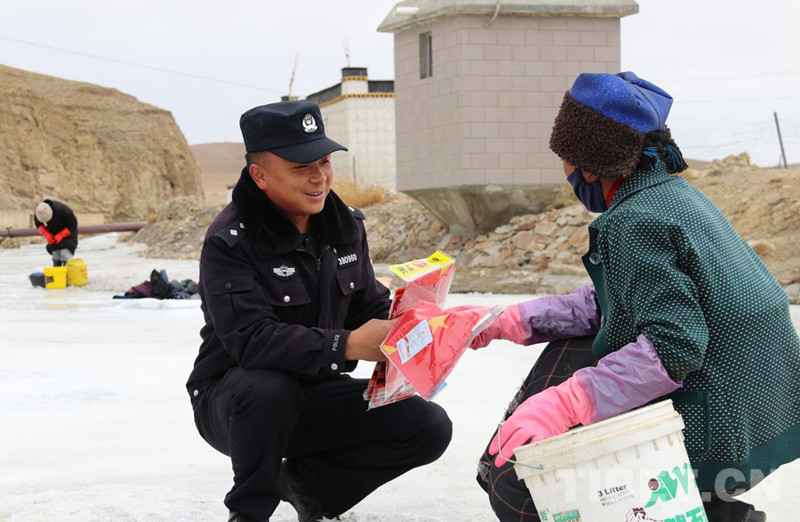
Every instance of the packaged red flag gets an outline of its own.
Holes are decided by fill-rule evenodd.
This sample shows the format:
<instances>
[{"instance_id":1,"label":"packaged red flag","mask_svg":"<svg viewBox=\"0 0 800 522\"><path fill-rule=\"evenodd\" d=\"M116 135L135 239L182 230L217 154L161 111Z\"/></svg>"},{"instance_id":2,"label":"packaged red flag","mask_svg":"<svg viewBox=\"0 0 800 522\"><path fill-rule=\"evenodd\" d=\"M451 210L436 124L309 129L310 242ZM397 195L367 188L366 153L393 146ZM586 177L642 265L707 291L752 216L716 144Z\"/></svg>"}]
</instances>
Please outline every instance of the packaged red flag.
<instances>
[{"instance_id":1,"label":"packaged red flag","mask_svg":"<svg viewBox=\"0 0 800 522\"><path fill-rule=\"evenodd\" d=\"M400 371L411 384L419 395L429 401L442 387L446 379L472 340L495 320L501 309L500 307L460 307L444 310L435 304L427 301L420 301L400 315L400 319L381 346L381 350L387 357L392 367Z\"/></svg>"},{"instance_id":2,"label":"packaged red flag","mask_svg":"<svg viewBox=\"0 0 800 522\"><path fill-rule=\"evenodd\" d=\"M398 289L395 294L390 314L391 318L398 317L405 311L421 301L426 301L440 306L444 306L455 271L455 261L444 253L438 251L426 259L422 259L398 265L388 266L392 271L408 282L407 286Z\"/></svg>"},{"instance_id":3,"label":"packaged red flag","mask_svg":"<svg viewBox=\"0 0 800 522\"><path fill-rule=\"evenodd\" d=\"M441 251L437 251L429 257L389 266L392 271L409 284L395 290L389 318L399 317L403 312L422 300L432 302L440 306L444 305L455 270L455 261ZM398 369L386 362L377 362L363 398L369 401L369 409L401 400L414 395L415 389Z\"/></svg>"},{"instance_id":4,"label":"packaged red flag","mask_svg":"<svg viewBox=\"0 0 800 522\"><path fill-rule=\"evenodd\" d=\"M402 373L395 369L392 365L385 361L377 362L367 388L364 394L364 399L369 401L368 409L393 403L415 395L416 392L412 385L406 380Z\"/></svg>"}]
</instances>

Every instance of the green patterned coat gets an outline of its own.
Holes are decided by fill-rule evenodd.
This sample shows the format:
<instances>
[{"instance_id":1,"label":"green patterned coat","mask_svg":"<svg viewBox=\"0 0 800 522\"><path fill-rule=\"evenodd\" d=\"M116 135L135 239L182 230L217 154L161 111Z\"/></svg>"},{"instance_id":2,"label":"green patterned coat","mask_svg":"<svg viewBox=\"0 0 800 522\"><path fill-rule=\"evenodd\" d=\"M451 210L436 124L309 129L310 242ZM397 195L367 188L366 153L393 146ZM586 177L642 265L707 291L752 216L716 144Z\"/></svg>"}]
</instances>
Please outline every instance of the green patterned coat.
<instances>
[{"instance_id":1,"label":"green patterned coat","mask_svg":"<svg viewBox=\"0 0 800 522\"><path fill-rule=\"evenodd\" d=\"M669 396L684 419L687 451L698 474L698 486L704 491L725 484L726 489L747 483L800 456L800 341L791 321L787 295L760 259L735 231L719 209L707 197L682 178L668 174L661 163L653 171L637 171L619 186L609 208L589 225L590 249L583 261L594 283L604 322L592 348L597 359L645 335L653 344L671 378L684 386Z\"/></svg>"}]
</instances>

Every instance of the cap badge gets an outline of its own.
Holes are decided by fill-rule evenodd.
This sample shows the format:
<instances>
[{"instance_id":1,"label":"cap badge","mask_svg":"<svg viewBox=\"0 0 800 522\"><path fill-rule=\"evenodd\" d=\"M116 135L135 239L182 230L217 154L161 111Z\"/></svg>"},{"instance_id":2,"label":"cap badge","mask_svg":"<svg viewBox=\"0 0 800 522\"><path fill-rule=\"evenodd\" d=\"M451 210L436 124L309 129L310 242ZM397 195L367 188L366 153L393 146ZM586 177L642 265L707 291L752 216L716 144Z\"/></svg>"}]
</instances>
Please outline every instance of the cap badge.
<instances>
[{"instance_id":1,"label":"cap badge","mask_svg":"<svg viewBox=\"0 0 800 522\"><path fill-rule=\"evenodd\" d=\"M304 132L308 133L312 133L317 130L317 126L314 117L310 114L306 114L303 118L302 123Z\"/></svg>"}]
</instances>

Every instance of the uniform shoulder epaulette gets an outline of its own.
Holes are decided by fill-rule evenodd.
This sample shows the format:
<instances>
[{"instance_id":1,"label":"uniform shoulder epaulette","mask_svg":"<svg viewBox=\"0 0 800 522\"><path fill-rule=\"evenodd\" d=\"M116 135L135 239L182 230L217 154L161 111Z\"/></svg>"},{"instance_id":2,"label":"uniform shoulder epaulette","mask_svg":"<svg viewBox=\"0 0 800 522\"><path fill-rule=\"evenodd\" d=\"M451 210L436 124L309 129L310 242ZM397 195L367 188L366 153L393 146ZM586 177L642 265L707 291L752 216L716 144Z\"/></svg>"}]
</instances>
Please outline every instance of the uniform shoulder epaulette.
<instances>
[{"instance_id":1,"label":"uniform shoulder epaulette","mask_svg":"<svg viewBox=\"0 0 800 522\"><path fill-rule=\"evenodd\" d=\"M360 209L350 206L348 206L348 208L356 218L363 220L365 219L365 215L363 213Z\"/></svg>"},{"instance_id":2,"label":"uniform shoulder epaulette","mask_svg":"<svg viewBox=\"0 0 800 522\"><path fill-rule=\"evenodd\" d=\"M246 236L245 225L238 219L236 219L220 230L215 235L221 239L230 247L232 247L242 240Z\"/></svg>"}]
</instances>

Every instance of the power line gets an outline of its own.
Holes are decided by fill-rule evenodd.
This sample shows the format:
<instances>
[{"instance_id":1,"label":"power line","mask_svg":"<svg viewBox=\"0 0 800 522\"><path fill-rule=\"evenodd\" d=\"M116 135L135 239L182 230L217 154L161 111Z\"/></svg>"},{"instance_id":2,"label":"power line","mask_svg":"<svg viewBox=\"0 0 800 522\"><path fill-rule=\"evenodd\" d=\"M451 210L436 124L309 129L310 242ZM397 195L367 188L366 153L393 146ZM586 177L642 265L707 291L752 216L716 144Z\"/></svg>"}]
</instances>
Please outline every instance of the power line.
<instances>
[{"instance_id":1,"label":"power line","mask_svg":"<svg viewBox=\"0 0 800 522\"><path fill-rule=\"evenodd\" d=\"M91 58L155 71L185 77L211 82L262 91L283 94L283 91L251 85L234 82L177 71L169 69L146 65L93 54L23 40L1 36L0 39L8 41L57 51Z\"/></svg>"},{"instance_id":2,"label":"power line","mask_svg":"<svg viewBox=\"0 0 800 522\"><path fill-rule=\"evenodd\" d=\"M751 124L739 128L716 131L707 131L701 134L694 133L676 135L682 150L691 157L721 157L736 151L748 151L755 164L777 164L777 161L770 160L766 163L763 158L768 157L772 158L776 146L774 133L775 129L763 122L759 124ZM795 150L800 142L800 134L796 125L790 123L785 127L783 139L787 152Z\"/></svg>"},{"instance_id":3,"label":"power line","mask_svg":"<svg viewBox=\"0 0 800 522\"><path fill-rule=\"evenodd\" d=\"M781 120L782 122L787 124L791 126L791 127L795 127L799 129L800 129L800 123L797 123L790 120L787 120L782 117Z\"/></svg>"},{"instance_id":4,"label":"power line","mask_svg":"<svg viewBox=\"0 0 800 522\"><path fill-rule=\"evenodd\" d=\"M771 78L793 76L800 76L800 70L796 71L780 71L757 73L721 75L706 76L684 77L657 77L653 79L667 80L671 83L686 82L703 82L719 80L754 80L764 78Z\"/></svg>"},{"instance_id":5,"label":"power line","mask_svg":"<svg viewBox=\"0 0 800 522\"><path fill-rule=\"evenodd\" d=\"M788 100L798 100L800 97L796 96L788 96L786 97L774 97L752 98L723 99L690 100L681 99L680 103L684 104L689 103L733 103L761 101Z\"/></svg>"},{"instance_id":6,"label":"power line","mask_svg":"<svg viewBox=\"0 0 800 522\"><path fill-rule=\"evenodd\" d=\"M765 122L753 122L755 123L743 124L737 124L737 126L733 128L729 126L722 128L708 129L704 129L700 131L693 132L691 131L679 133L680 138L694 137L696 136L705 137L719 133L733 133L737 135L756 133L760 131L764 131L770 128L769 123Z\"/></svg>"}]
</instances>

